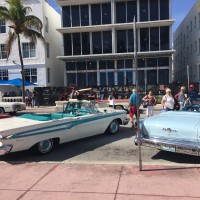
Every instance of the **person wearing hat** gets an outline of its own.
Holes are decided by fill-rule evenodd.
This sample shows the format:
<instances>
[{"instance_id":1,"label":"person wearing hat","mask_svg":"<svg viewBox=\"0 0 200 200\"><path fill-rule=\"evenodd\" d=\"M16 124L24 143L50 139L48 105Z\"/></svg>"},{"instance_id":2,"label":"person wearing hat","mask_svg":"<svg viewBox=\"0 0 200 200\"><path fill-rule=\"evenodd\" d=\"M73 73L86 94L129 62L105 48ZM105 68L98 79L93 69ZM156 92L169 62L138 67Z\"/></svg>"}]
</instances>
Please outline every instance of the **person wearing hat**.
<instances>
[{"instance_id":1,"label":"person wearing hat","mask_svg":"<svg viewBox=\"0 0 200 200\"><path fill-rule=\"evenodd\" d=\"M190 84L188 94L189 98L191 96L197 95L197 91L196 93L194 84Z\"/></svg>"}]
</instances>

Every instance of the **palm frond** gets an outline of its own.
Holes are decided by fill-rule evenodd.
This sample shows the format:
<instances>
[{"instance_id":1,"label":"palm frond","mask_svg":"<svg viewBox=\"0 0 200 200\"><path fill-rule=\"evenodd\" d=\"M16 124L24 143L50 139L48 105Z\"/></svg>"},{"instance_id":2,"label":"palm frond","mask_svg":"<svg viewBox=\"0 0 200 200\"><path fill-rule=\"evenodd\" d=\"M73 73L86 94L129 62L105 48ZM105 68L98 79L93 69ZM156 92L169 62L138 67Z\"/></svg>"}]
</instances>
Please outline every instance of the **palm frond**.
<instances>
[{"instance_id":1,"label":"palm frond","mask_svg":"<svg viewBox=\"0 0 200 200\"><path fill-rule=\"evenodd\" d=\"M44 38L41 33L38 32L34 30L30 29L26 29L23 33L23 36L24 34L25 38L30 39L31 42L35 42L36 44L38 38L40 40L43 42L44 46L46 42Z\"/></svg>"},{"instance_id":2,"label":"palm frond","mask_svg":"<svg viewBox=\"0 0 200 200\"><path fill-rule=\"evenodd\" d=\"M8 59L12 50L13 43L17 38L17 36L15 32L11 31L9 31L7 39L5 44L5 48L7 56L7 60Z\"/></svg>"},{"instance_id":3,"label":"palm frond","mask_svg":"<svg viewBox=\"0 0 200 200\"><path fill-rule=\"evenodd\" d=\"M41 32L41 31L43 27L43 25L41 21L38 17L31 15L27 16L26 17L24 23L26 27L28 27L32 26L37 30Z\"/></svg>"},{"instance_id":4,"label":"palm frond","mask_svg":"<svg viewBox=\"0 0 200 200\"><path fill-rule=\"evenodd\" d=\"M5 7L0 6L0 19L2 19L12 21L13 20L12 16L7 8Z\"/></svg>"}]
</instances>

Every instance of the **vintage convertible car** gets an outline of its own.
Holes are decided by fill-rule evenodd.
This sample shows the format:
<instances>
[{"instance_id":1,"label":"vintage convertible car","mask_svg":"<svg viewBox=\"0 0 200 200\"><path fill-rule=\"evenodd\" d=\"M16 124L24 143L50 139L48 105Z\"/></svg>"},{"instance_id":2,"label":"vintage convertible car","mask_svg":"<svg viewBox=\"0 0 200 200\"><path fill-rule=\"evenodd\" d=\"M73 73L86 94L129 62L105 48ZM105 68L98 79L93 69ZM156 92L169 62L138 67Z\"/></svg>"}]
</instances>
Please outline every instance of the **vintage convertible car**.
<instances>
[{"instance_id":1,"label":"vintage convertible car","mask_svg":"<svg viewBox=\"0 0 200 200\"><path fill-rule=\"evenodd\" d=\"M49 153L57 144L71 141L99 134L106 132L111 134L115 134L119 131L120 125L124 125L128 124L128 120L130 120L126 118L126 112L123 110L105 109L101 111L95 107L88 101L84 101L71 100L63 104L63 111L46 114L23 114L19 116L0 120L0 156L11 152L15 152L30 149L37 153L44 154Z\"/></svg>"},{"instance_id":2,"label":"vintage convertible car","mask_svg":"<svg viewBox=\"0 0 200 200\"><path fill-rule=\"evenodd\" d=\"M164 112L160 114L141 120L139 125L140 135L140 144L144 146L157 148L161 150L169 151L173 152L193 155L200 156L200 96L196 96L188 98L184 106L184 109L180 111L172 111ZM139 141L138 136L135 139L135 144L137 145Z\"/></svg>"}]
</instances>

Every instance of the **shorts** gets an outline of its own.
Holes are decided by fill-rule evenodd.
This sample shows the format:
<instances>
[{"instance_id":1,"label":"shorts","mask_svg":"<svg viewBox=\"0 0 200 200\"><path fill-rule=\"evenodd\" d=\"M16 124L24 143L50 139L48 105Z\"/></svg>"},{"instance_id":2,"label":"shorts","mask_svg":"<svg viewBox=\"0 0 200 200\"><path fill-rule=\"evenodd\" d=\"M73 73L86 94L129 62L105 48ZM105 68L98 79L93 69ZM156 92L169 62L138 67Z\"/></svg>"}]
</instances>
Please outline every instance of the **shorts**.
<instances>
[{"instance_id":1,"label":"shorts","mask_svg":"<svg viewBox=\"0 0 200 200\"><path fill-rule=\"evenodd\" d=\"M130 109L130 113L129 111L130 118L133 118L134 114L137 118L137 106L131 106Z\"/></svg>"}]
</instances>

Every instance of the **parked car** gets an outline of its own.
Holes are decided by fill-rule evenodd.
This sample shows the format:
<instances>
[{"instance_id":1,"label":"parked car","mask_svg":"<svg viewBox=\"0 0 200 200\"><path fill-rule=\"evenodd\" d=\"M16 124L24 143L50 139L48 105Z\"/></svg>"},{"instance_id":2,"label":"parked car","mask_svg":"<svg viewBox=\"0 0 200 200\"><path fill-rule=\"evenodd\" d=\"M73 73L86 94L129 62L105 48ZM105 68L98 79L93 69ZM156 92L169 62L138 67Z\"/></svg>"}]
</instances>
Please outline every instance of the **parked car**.
<instances>
[{"instance_id":1,"label":"parked car","mask_svg":"<svg viewBox=\"0 0 200 200\"><path fill-rule=\"evenodd\" d=\"M200 156L200 100L200 96L196 96L188 98L184 106L184 109L180 111L172 111L164 112L160 114L141 120L139 125L140 135L140 144L144 146L157 148L161 150L169 151L177 153L189 154L191 155ZM135 144L137 145L139 141L137 136L135 139Z\"/></svg>"},{"instance_id":2,"label":"parked car","mask_svg":"<svg viewBox=\"0 0 200 200\"><path fill-rule=\"evenodd\" d=\"M16 113L18 111L26 110L26 104L21 102L0 102L0 114L9 113Z\"/></svg>"},{"instance_id":3,"label":"parked car","mask_svg":"<svg viewBox=\"0 0 200 200\"><path fill-rule=\"evenodd\" d=\"M67 142L79 139L104 133L117 134L120 128L120 124L124 125L128 124L128 120L126 117L126 112L123 110L113 110L105 109L101 111L96 108L93 104L88 101L71 100L63 104L63 112L55 112L47 114L23 114L19 116L14 117L0 120L0 156L8 153L31 149L33 151L42 154L48 153L58 144Z\"/></svg>"},{"instance_id":4,"label":"parked car","mask_svg":"<svg viewBox=\"0 0 200 200\"><path fill-rule=\"evenodd\" d=\"M11 115L7 114L0 114L0 119L12 117Z\"/></svg>"}]
</instances>

